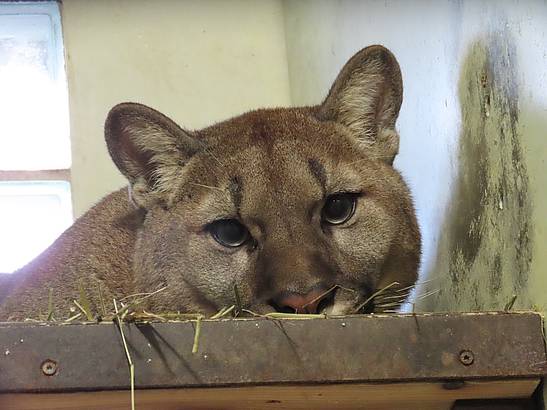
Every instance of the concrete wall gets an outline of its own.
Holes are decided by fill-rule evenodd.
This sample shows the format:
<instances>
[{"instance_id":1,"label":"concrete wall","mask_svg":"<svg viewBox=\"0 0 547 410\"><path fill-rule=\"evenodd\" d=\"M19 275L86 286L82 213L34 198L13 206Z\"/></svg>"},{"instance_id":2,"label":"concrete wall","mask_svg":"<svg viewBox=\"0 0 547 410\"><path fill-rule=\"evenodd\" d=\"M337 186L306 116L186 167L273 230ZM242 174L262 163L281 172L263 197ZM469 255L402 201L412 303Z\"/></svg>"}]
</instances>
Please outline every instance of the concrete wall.
<instances>
[{"instance_id":1,"label":"concrete wall","mask_svg":"<svg viewBox=\"0 0 547 410\"><path fill-rule=\"evenodd\" d=\"M61 7L69 90L72 151L72 189L75 217L80 215L107 193L125 184L124 180L112 164L105 147L102 127L108 110L114 105L123 101L141 102L160 110L187 128L198 128L256 107L286 105L290 103L282 8L281 1L220 1L118 0L64 0Z\"/></svg>"},{"instance_id":2,"label":"concrete wall","mask_svg":"<svg viewBox=\"0 0 547 410\"><path fill-rule=\"evenodd\" d=\"M547 220L545 213L547 202L547 175L545 164L547 149L547 55L545 51L547 24L547 4L543 1L304 1L285 1L285 19L290 82L293 105L316 103L321 99L344 62L361 47L376 43L384 44L396 54L401 65L405 86L404 101L398 125L401 135L400 154L396 163L413 190L422 231L424 248L421 278L429 280L418 293L436 291L435 295L419 300L419 308L425 310L477 310L500 309L516 294L515 308L547 309Z\"/></svg>"}]
</instances>

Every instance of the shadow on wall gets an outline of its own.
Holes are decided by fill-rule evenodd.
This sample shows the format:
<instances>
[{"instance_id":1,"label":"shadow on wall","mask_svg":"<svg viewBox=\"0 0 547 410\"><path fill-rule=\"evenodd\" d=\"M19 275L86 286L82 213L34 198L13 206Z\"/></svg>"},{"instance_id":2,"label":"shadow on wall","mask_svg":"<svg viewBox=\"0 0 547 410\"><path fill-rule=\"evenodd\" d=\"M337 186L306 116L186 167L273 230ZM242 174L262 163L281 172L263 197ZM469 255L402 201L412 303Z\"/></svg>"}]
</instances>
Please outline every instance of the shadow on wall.
<instances>
[{"instance_id":1,"label":"shadow on wall","mask_svg":"<svg viewBox=\"0 0 547 410\"><path fill-rule=\"evenodd\" d=\"M519 89L517 79L516 54L515 46L508 33L497 33L490 37L472 44L463 62L458 86L462 122L459 143L459 163L458 176L453 187L451 203L439 238L437 258L424 293L439 290L435 295L424 299L418 305L419 310L426 311L502 310L515 293L518 307L530 307L531 303L527 295L526 288L532 256L531 208L527 172L522 153L522 141L519 124Z\"/></svg>"}]
</instances>

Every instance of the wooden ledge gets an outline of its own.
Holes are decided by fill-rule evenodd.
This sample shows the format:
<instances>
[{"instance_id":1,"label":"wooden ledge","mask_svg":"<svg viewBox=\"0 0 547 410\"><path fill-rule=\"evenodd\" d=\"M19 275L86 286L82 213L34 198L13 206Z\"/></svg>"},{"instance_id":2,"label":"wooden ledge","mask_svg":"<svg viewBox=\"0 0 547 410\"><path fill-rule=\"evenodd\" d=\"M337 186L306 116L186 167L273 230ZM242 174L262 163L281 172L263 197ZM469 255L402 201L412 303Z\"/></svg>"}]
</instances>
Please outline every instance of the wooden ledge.
<instances>
[{"instance_id":1,"label":"wooden ledge","mask_svg":"<svg viewBox=\"0 0 547 410\"><path fill-rule=\"evenodd\" d=\"M124 324L124 331L135 366L138 408L180 408L185 403L192 403L191 408L302 408L362 408L364 401L372 403L370 408L399 408L381 406L381 400L414 400L421 409L431 408L428 403L453 402L456 398L528 397L547 370L547 362L541 315L534 313L518 313L423 314L417 315L370 315L308 320L235 319L202 321L198 353L191 353L196 322ZM85 324L0 323L0 409L35 408L31 403L39 403L41 409L88 408L126 408L129 396L127 391L103 391L128 389L130 382L127 360L118 328L113 323ZM101 407L93 407L92 403L106 403ZM79 407L75 404L79 399L85 406Z\"/></svg>"}]
</instances>

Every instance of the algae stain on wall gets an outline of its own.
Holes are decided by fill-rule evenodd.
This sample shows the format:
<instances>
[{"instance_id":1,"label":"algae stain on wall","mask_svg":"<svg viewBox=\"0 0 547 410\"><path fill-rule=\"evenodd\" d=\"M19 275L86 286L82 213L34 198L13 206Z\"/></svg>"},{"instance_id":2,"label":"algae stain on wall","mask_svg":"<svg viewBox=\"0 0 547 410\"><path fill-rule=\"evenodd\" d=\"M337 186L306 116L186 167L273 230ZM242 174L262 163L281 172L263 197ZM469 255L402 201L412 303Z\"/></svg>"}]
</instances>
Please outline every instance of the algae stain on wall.
<instances>
[{"instance_id":1,"label":"algae stain on wall","mask_svg":"<svg viewBox=\"0 0 547 410\"><path fill-rule=\"evenodd\" d=\"M531 303L525 290L532 257L532 212L528 186L528 177L522 151L519 124L519 96L515 47L508 33L498 33L471 44L463 61L458 87L462 121L459 148L458 176L453 186L452 198L439 241L438 253L432 279L426 286L426 291L438 290L436 296L424 300L419 306L421 310L500 310L516 293L519 307L530 307Z\"/></svg>"}]
</instances>

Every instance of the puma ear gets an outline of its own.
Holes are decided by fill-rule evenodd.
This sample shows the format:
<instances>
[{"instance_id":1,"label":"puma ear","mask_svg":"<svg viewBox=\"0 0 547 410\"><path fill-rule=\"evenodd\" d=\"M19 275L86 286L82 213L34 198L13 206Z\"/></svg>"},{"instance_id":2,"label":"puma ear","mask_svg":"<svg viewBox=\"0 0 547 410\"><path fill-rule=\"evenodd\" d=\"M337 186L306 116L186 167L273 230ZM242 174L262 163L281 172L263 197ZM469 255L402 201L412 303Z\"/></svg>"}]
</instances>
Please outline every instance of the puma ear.
<instances>
[{"instance_id":1,"label":"puma ear","mask_svg":"<svg viewBox=\"0 0 547 410\"><path fill-rule=\"evenodd\" d=\"M105 138L109 152L115 164L125 177L129 180L132 200L140 207L147 208L154 201L160 201L167 202L169 193L179 178L185 164L199 150L199 142L189 132L185 131L164 115L153 109L137 103L123 103L117 105L110 110L105 123Z\"/></svg>"},{"instance_id":2,"label":"puma ear","mask_svg":"<svg viewBox=\"0 0 547 410\"><path fill-rule=\"evenodd\" d=\"M383 46L375 45L363 49L354 55L344 66L330 90L324 102L318 108L318 117L322 120L331 120L346 126L367 151L371 157L382 160L391 164L398 152L399 137L395 129L395 124L402 101L402 79L399 66L393 54Z\"/></svg>"}]
</instances>

